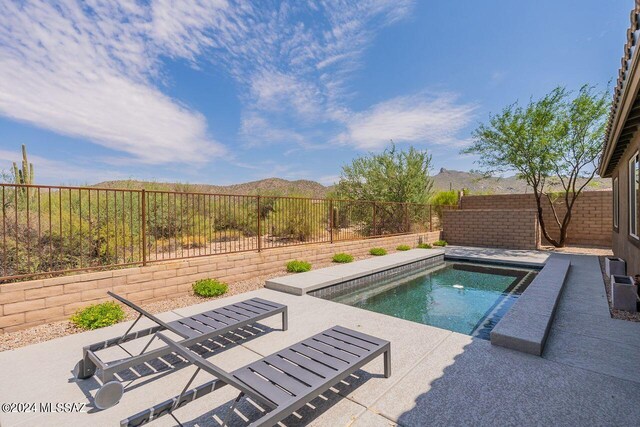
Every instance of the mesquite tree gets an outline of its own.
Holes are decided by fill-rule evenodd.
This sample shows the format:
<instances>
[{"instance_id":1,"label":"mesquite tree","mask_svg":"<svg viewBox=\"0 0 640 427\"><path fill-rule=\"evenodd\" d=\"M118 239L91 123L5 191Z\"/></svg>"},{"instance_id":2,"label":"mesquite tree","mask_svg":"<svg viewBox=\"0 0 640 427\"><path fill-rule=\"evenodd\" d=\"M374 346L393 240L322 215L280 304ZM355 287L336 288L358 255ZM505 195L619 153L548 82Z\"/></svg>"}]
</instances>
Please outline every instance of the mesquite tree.
<instances>
[{"instance_id":1,"label":"mesquite tree","mask_svg":"<svg viewBox=\"0 0 640 427\"><path fill-rule=\"evenodd\" d=\"M507 106L500 114L490 116L488 124L482 124L473 132L473 144L462 153L479 155L478 163L486 174L514 172L532 188L535 196L539 223L544 236L554 247L564 247L575 201L596 174L596 163L602 148L608 109L608 91L597 92L592 86L585 85L575 94L559 86L539 100L531 100L524 108L517 103ZM549 232L549 226L543 215L543 200L548 200L553 217L553 221L559 232L559 238L553 238ZM561 199L565 209L564 216L559 215L556 204ZM552 193L550 184L561 185L562 191Z\"/></svg>"},{"instance_id":2,"label":"mesquite tree","mask_svg":"<svg viewBox=\"0 0 640 427\"><path fill-rule=\"evenodd\" d=\"M393 143L381 153L367 155L354 159L350 165L343 166L340 180L336 186L335 193L338 198L357 201L364 200L383 202L409 203L422 204L427 203L433 186L433 181L429 174L431 163L431 155L425 150L419 150L411 147L407 150L399 150ZM412 220L406 216L413 217L418 215L413 209L403 205L395 204L375 203L375 214L369 211L373 205L360 204L356 205L362 212L354 212L354 219L360 220L372 234L396 233L406 231L407 222Z\"/></svg>"}]
</instances>

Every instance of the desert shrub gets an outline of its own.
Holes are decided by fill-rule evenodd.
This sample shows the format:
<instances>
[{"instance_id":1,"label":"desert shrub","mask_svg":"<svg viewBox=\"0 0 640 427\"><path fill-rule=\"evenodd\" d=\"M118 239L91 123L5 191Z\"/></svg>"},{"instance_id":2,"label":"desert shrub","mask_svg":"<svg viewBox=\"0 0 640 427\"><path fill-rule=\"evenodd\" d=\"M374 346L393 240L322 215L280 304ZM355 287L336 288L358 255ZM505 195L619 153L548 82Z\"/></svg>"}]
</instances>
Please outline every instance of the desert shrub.
<instances>
[{"instance_id":1,"label":"desert shrub","mask_svg":"<svg viewBox=\"0 0 640 427\"><path fill-rule=\"evenodd\" d=\"M326 218L310 214L314 209L314 202L309 199L285 198L281 199L277 199L273 206L273 211L270 213L268 222L270 229L266 232L278 238L302 242L310 240L312 236L320 234L323 230Z\"/></svg>"},{"instance_id":2,"label":"desert shrub","mask_svg":"<svg viewBox=\"0 0 640 427\"><path fill-rule=\"evenodd\" d=\"M222 295L228 291L228 285L215 279L207 279L202 279L197 281L192 285L194 293L199 296L206 297L213 297Z\"/></svg>"},{"instance_id":3,"label":"desert shrub","mask_svg":"<svg viewBox=\"0 0 640 427\"><path fill-rule=\"evenodd\" d=\"M433 247L430 244L426 243L420 243L415 247L422 249L430 249Z\"/></svg>"},{"instance_id":4,"label":"desert shrub","mask_svg":"<svg viewBox=\"0 0 640 427\"><path fill-rule=\"evenodd\" d=\"M448 206L457 205L459 196L457 190L452 190L448 191L441 191L436 193L429 199L429 203L436 206Z\"/></svg>"},{"instance_id":5,"label":"desert shrub","mask_svg":"<svg viewBox=\"0 0 640 427\"><path fill-rule=\"evenodd\" d=\"M400 245L396 247L396 250L401 251L407 251L411 249L412 248L408 245Z\"/></svg>"},{"instance_id":6,"label":"desert shrub","mask_svg":"<svg viewBox=\"0 0 640 427\"><path fill-rule=\"evenodd\" d=\"M355 258L351 255L346 253L337 253L333 255L332 261L336 263L348 263L352 262Z\"/></svg>"},{"instance_id":7,"label":"desert shrub","mask_svg":"<svg viewBox=\"0 0 640 427\"><path fill-rule=\"evenodd\" d=\"M212 236L212 242L225 242L236 241L240 239L246 235L242 231L235 229L226 229L214 232Z\"/></svg>"},{"instance_id":8,"label":"desert shrub","mask_svg":"<svg viewBox=\"0 0 640 427\"><path fill-rule=\"evenodd\" d=\"M96 304L77 311L70 319L73 324L80 328L89 330L101 328L115 324L121 321L126 317L122 307L114 302L103 302L105 303Z\"/></svg>"},{"instance_id":9,"label":"desert shrub","mask_svg":"<svg viewBox=\"0 0 640 427\"><path fill-rule=\"evenodd\" d=\"M447 246L447 242L443 240L438 240L434 242L433 241L433 246L438 246L443 247Z\"/></svg>"},{"instance_id":10,"label":"desert shrub","mask_svg":"<svg viewBox=\"0 0 640 427\"><path fill-rule=\"evenodd\" d=\"M293 261L289 261L286 265L286 268L288 272L296 273L305 272L311 270L311 264L308 262L297 260L291 260Z\"/></svg>"},{"instance_id":11,"label":"desert shrub","mask_svg":"<svg viewBox=\"0 0 640 427\"><path fill-rule=\"evenodd\" d=\"M371 255L378 256L386 255L387 253L387 251L383 248L371 248L369 252Z\"/></svg>"}]
</instances>

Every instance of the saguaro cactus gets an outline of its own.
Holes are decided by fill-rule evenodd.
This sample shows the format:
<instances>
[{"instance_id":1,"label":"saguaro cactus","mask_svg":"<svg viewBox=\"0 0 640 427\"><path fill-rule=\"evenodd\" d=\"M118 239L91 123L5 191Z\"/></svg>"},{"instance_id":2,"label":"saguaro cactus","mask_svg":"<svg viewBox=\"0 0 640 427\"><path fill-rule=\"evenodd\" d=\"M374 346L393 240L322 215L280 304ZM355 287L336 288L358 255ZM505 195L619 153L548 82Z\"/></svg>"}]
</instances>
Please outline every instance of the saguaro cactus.
<instances>
[{"instance_id":1,"label":"saguaro cactus","mask_svg":"<svg viewBox=\"0 0 640 427\"><path fill-rule=\"evenodd\" d=\"M28 162L26 147L23 143L22 148L22 169L18 168L16 162L13 162L14 179L16 184L34 184L34 168L33 164Z\"/></svg>"}]
</instances>

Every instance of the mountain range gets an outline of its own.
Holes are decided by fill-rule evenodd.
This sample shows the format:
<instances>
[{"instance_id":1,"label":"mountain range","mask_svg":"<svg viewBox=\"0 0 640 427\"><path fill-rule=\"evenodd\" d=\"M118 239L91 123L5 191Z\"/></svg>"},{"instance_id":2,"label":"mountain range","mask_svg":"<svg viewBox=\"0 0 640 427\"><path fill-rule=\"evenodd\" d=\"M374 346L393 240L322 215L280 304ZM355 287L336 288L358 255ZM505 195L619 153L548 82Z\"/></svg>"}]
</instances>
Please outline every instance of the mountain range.
<instances>
[{"instance_id":1,"label":"mountain range","mask_svg":"<svg viewBox=\"0 0 640 427\"><path fill-rule=\"evenodd\" d=\"M293 194L314 197L324 197L334 188L311 180L289 180L278 178L268 178L261 180L229 185L194 184L178 183L166 183L132 180L107 181L96 184L95 187L105 188L152 189L156 190L196 192L224 194ZM434 183L434 191L457 190L467 189L472 194L516 194L533 192L525 182L513 176L509 177L487 177L479 173L450 170L442 168L438 173L432 176ZM611 181L596 177L588 185L585 191L599 191L611 189ZM558 185L550 187L556 191L562 188ZM585 180L579 180L578 185L582 184Z\"/></svg>"}]
</instances>

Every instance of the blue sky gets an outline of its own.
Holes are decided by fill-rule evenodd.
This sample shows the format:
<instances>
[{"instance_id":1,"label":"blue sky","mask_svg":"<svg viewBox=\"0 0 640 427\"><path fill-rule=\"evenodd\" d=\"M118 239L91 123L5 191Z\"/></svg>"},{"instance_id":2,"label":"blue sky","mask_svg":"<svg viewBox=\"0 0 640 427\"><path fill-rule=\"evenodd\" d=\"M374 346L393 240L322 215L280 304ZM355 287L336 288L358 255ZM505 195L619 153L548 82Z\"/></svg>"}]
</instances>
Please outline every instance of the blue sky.
<instances>
[{"instance_id":1,"label":"blue sky","mask_svg":"<svg viewBox=\"0 0 640 427\"><path fill-rule=\"evenodd\" d=\"M81 184L125 178L196 183L229 184L274 176L289 179L314 179L328 185L337 179L342 165L359 155L382 150L392 138L400 147L412 145L432 152L434 173L440 168L472 170L474 157L459 155L476 125L507 104L540 96L559 84L574 89L587 82L604 88L617 75L633 0L446 1L370 0L233 2L220 0L168 2L89 1L80 3L66 0L53 2L0 0L0 167L5 170L19 157L20 144L26 144L40 184Z\"/></svg>"}]
</instances>

